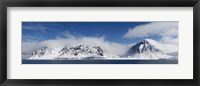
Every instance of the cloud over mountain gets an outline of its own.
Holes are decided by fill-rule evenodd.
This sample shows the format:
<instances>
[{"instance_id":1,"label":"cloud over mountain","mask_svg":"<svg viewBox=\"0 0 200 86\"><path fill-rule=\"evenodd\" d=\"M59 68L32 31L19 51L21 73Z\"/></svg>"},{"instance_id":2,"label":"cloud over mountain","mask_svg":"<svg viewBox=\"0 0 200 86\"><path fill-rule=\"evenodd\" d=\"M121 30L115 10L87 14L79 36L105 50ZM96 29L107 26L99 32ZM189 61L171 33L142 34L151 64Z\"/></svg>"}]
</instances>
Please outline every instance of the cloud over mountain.
<instances>
[{"instance_id":1,"label":"cloud over mountain","mask_svg":"<svg viewBox=\"0 0 200 86\"><path fill-rule=\"evenodd\" d=\"M137 38L148 37L152 36L156 36L161 37L159 41L165 43L178 44L178 22L153 22L151 23L146 24L142 25L139 25L133 28L129 29L127 33L122 36L125 38L132 39Z\"/></svg>"},{"instance_id":2,"label":"cloud over mountain","mask_svg":"<svg viewBox=\"0 0 200 86\"><path fill-rule=\"evenodd\" d=\"M24 54L30 54L37 49L43 47L48 47L52 48L51 47L55 48L59 50L64 47L67 46L83 45L87 45L100 46L103 50L104 48L104 53L107 54L116 55L120 55L124 53L128 50L128 46L105 40L105 38L103 37L83 37L79 38L74 37L70 38L64 38L54 39L42 41L38 42L40 41L35 41L23 42L22 49L23 47L22 51L23 49Z\"/></svg>"}]
</instances>

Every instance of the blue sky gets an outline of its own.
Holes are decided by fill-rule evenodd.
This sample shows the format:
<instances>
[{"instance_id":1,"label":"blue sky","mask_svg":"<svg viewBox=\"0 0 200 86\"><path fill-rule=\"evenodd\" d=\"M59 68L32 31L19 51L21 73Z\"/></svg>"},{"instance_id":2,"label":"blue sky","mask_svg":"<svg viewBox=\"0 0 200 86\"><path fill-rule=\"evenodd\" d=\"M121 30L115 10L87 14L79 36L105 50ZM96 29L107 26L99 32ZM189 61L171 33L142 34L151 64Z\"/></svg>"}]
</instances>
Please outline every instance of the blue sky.
<instances>
[{"instance_id":1,"label":"blue sky","mask_svg":"<svg viewBox=\"0 0 200 86\"><path fill-rule=\"evenodd\" d=\"M141 39L150 38L155 40L159 40L161 38L157 35L154 35L146 37L130 38L124 38L123 35L125 35L128 31L129 29L133 29L138 26L145 25L150 23L152 22L22 22L22 37L23 41L32 40L42 41L51 39L55 39L59 37L63 37L66 31L72 35L79 37L85 37L83 36L90 37L105 37L105 40L112 41L110 42L115 42L123 44L129 44L137 42L143 40Z\"/></svg>"}]
</instances>

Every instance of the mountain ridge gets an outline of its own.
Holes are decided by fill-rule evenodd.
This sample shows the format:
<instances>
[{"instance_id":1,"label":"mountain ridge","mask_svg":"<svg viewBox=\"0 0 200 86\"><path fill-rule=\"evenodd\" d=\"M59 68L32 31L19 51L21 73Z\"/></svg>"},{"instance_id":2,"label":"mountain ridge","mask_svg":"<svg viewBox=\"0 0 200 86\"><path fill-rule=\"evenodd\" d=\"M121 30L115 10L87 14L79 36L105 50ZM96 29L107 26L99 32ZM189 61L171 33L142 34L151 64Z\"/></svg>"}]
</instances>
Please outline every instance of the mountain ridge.
<instances>
[{"instance_id":1,"label":"mountain ridge","mask_svg":"<svg viewBox=\"0 0 200 86\"><path fill-rule=\"evenodd\" d=\"M145 39L133 45L131 45L127 53L124 54L126 55L120 56L116 56L104 55L104 51L100 46L86 45L80 45L70 46L72 47L66 46L64 47L59 50L55 50L54 48L44 47L33 52L32 57L31 55L30 59L85 59L89 58L94 57L93 59L121 59L126 58L149 59L168 59L172 57L172 56L165 54L162 50L157 47L158 46L161 46L155 41L151 39ZM156 46L154 45L158 45Z\"/></svg>"},{"instance_id":2,"label":"mountain ridge","mask_svg":"<svg viewBox=\"0 0 200 86\"><path fill-rule=\"evenodd\" d=\"M153 45L146 39L145 39L142 41L137 43L130 48L127 54L129 56L135 57L138 58L154 58L159 59L157 58L165 59L171 57L163 53L163 51L157 48Z\"/></svg>"}]
</instances>

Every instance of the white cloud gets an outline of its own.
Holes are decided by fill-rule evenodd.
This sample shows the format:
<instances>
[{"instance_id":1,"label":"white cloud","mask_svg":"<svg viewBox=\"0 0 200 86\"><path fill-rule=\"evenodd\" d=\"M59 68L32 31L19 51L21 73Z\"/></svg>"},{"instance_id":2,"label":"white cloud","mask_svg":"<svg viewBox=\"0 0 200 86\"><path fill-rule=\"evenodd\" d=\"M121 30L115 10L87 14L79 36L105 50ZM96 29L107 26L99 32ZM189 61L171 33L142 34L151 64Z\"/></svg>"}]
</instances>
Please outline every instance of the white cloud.
<instances>
[{"instance_id":1,"label":"white cloud","mask_svg":"<svg viewBox=\"0 0 200 86\"><path fill-rule=\"evenodd\" d=\"M173 44L178 45L178 37L174 38L166 37L164 37L159 40L161 43Z\"/></svg>"},{"instance_id":2,"label":"white cloud","mask_svg":"<svg viewBox=\"0 0 200 86\"><path fill-rule=\"evenodd\" d=\"M48 28L40 24L36 24L38 25L25 26L23 26L23 29L36 30L44 32L46 32L46 31Z\"/></svg>"},{"instance_id":3,"label":"white cloud","mask_svg":"<svg viewBox=\"0 0 200 86\"><path fill-rule=\"evenodd\" d=\"M40 42L36 41L32 40L33 41L28 40L30 41L22 42L22 52L24 55L28 55L32 54L33 51L40 47L38 44Z\"/></svg>"},{"instance_id":4,"label":"white cloud","mask_svg":"<svg viewBox=\"0 0 200 86\"><path fill-rule=\"evenodd\" d=\"M140 25L130 29L128 31L125 35L122 36L125 38L140 38L153 36L157 36L161 37L160 42L169 43L177 44L178 42L178 22L153 22L148 24L142 25Z\"/></svg>"},{"instance_id":5,"label":"white cloud","mask_svg":"<svg viewBox=\"0 0 200 86\"><path fill-rule=\"evenodd\" d=\"M23 42L23 47L22 45L23 49L22 48L23 52L23 53L30 54L35 50L45 46L50 47L57 48L59 50L64 47L67 46L84 45L90 45L99 46L103 49L105 54L114 55L121 55L128 51L128 46L112 42L108 41L106 41L104 37L74 37L74 36L70 38L63 38L47 40L39 42Z\"/></svg>"}]
</instances>

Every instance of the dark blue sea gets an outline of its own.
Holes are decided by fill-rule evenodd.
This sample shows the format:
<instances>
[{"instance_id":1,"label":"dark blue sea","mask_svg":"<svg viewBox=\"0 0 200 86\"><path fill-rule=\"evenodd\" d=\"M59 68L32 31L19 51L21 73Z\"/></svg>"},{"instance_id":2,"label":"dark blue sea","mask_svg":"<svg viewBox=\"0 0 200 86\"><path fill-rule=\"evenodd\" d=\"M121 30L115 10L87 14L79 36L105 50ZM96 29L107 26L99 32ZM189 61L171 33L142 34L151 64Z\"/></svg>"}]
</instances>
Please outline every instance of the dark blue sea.
<instances>
[{"instance_id":1,"label":"dark blue sea","mask_svg":"<svg viewBox=\"0 0 200 86\"><path fill-rule=\"evenodd\" d=\"M22 64L178 64L178 60L22 60Z\"/></svg>"}]
</instances>

